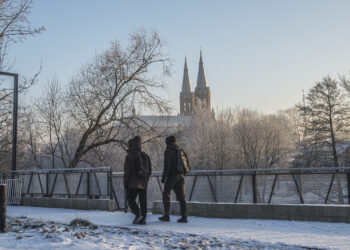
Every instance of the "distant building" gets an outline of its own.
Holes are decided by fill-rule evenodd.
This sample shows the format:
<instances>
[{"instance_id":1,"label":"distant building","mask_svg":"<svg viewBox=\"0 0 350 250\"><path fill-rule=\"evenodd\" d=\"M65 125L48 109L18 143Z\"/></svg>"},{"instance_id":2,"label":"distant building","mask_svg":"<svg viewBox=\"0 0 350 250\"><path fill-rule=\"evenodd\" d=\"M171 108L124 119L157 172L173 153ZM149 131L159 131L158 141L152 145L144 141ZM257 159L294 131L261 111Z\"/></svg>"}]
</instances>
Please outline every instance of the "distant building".
<instances>
[{"instance_id":1,"label":"distant building","mask_svg":"<svg viewBox=\"0 0 350 250\"><path fill-rule=\"evenodd\" d=\"M206 77L202 55L201 50L200 53L199 64L197 80L197 85L194 92L192 90L190 79L188 71L186 56L185 61L182 84L182 88L180 94L180 111L179 115L175 116L140 115L138 117L149 125L153 127L157 127L182 128L191 126L192 116L200 105L202 110L207 110L208 112L212 112L211 107L211 96ZM133 112L135 116L135 111L133 111Z\"/></svg>"},{"instance_id":2,"label":"distant building","mask_svg":"<svg viewBox=\"0 0 350 250\"><path fill-rule=\"evenodd\" d=\"M180 93L180 115L190 116L194 113L196 108L200 105L206 110L211 111L211 98L210 89L208 85L204 68L204 65L202 57L202 52L200 52L200 56L198 73L197 80L197 85L194 93L192 90L191 84L188 71L186 56L185 59L184 72L183 76L182 89Z\"/></svg>"}]
</instances>

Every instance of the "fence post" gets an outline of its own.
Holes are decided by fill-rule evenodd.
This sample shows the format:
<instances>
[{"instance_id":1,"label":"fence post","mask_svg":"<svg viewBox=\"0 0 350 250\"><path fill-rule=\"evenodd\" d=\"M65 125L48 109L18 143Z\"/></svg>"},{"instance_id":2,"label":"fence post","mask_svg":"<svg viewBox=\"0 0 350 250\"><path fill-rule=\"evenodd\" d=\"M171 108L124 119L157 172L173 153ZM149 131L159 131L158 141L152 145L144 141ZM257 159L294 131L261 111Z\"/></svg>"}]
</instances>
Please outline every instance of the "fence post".
<instances>
[{"instance_id":1,"label":"fence post","mask_svg":"<svg viewBox=\"0 0 350 250\"><path fill-rule=\"evenodd\" d=\"M5 233L6 231L6 184L0 184L0 233Z\"/></svg>"},{"instance_id":2,"label":"fence post","mask_svg":"<svg viewBox=\"0 0 350 250\"><path fill-rule=\"evenodd\" d=\"M46 173L46 190L45 197L49 197L49 173Z\"/></svg>"},{"instance_id":3,"label":"fence post","mask_svg":"<svg viewBox=\"0 0 350 250\"><path fill-rule=\"evenodd\" d=\"M252 176L252 180L253 196L253 202L254 204L257 203L257 199L256 186L256 174L253 174Z\"/></svg>"},{"instance_id":4,"label":"fence post","mask_svg":"<svg viewBox=\"0 0 350 250\"><path fill-rule=\"evenodd\" d=\"M109 177L109 192L110 200L114 199L113 198L113 192L112 194L113 186L113 176L112 171L110 168Z\"/></svg>"},{"instance_id":5,"label":"fence post","mask_svg":"<svg viewBox=\"0 0 350 250\"><path fill-rule=\"evenodd\" d=\"M128 209L128 205L127 200L128 192L125 188L124 191L124 203L125 209L124 207L124 212L127 213Z\"/></svg>"},{"instance_id":6,"label":"fence post","mask_svg":"<svg viewBox=\"0 0 350 250\"><path fill-rule=\"evenodd\" d=\"M87 189L88 199L91 199L92 198L91 194L90 185L91 187L90 182L90 172L91 171L87 172Z\"/></svg>"}]
</instances>

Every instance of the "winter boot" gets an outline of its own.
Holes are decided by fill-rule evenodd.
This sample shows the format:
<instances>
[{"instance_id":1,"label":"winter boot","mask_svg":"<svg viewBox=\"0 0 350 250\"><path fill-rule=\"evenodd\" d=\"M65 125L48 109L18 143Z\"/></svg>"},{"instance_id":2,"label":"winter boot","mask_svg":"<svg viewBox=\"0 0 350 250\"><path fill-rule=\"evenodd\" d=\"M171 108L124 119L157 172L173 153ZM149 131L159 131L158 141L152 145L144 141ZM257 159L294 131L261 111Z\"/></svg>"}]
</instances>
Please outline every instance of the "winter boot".
<instances>
[{"instance_id":1,"label":"winter boot","mask_svg":"<svg viewBox=\"0 0 350 250\"><path fill-rule=\"evenodd\" d=\"M133 220L133 224L137 224L142 220L142 216L140 215L135 215L135 219Z\"/></svg>"},{"instance_id":2,"label":"winter boot","mask_svg":"<svg viewBox=\"0 0 350 250\"><path fill-rule=\"evenodd\" d=\"M146 223L146 216L142 216L141 220L136 224L142 225L145 225Z\"/></svg>"},{"instance_id":3,"label":"winter boot","mask_svg":"<svg viewBox=\"0 0 350 250\"><path fill-rule=\"evenodd\" d=\"M182 217L176 221L179 223L187 223L187 217Z\"/></svg>"},{"instance_id":4,"label":"winter boot","mask_svg":"<svg viewBox=\"0 0 350 250\"><path fill-rule=\"evenodd\" d=\"M164 215L158 218L160 221L168 221L166 222L170 221L170 219L169 215Z\"/></svg>"}]
</instances>

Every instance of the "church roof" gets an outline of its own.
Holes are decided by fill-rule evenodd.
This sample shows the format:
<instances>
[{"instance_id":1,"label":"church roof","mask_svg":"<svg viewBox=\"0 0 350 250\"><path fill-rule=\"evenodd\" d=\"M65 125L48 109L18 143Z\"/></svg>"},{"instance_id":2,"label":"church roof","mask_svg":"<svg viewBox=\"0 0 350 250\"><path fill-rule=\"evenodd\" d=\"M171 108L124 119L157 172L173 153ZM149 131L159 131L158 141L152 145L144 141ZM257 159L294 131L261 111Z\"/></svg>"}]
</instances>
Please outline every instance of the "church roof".
<instances>
[{"instance_id":1,"label":"church roof","mask_svg":"<svg viewBox=\"0 0 350 250\"><path fill-rule=\"evenodd\" d=\"M155 127L164 127L162 128L171 127L176 127L180 126L185 127L189 127L191 124L192 117L190 116L182 116L184 115L176 116L159 116L153 115L155 116L150 115L146 115L144 116L140 116L138 117L149 125Z\"/></svg>"},{"instance_id":2,"label":"church roof","mask_svg":"<svg viewBox=\"0 0 350 250\"><path fill-rule=\"evenodd\" d=\"M208 87L208 86L205 73L204 68L204 66L202 56L202 51L200 51L200 57L198 73L197 82L197 87L202 88Z\"/></svg>"},{"instance_id":3,"label":"church roof","mask_svg":"<svg viewBox=\"0 0 350 250\"><path fill-rule=\"evenodd\" d=\"M182 88L182 92L185 93L190 93L192 92L191 85L189 77L189 75L187 65L187 61L185 56L185 61L183 77Z\"/></svg>"}]
</instances>

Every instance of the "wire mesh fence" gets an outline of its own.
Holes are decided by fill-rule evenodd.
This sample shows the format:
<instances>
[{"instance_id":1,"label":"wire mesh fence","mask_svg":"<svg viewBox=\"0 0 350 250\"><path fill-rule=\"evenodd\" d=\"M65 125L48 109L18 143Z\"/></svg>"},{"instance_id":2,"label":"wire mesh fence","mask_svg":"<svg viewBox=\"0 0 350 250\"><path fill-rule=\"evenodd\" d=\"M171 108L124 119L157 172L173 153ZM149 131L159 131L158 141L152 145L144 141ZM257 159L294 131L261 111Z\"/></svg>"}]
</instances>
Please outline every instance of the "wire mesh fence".
<instances>
[{"instance_id":1,"label":"wire mesh fence","mask_svg":"<svg viewBox=\"0 0 350 250\"><path fill-rule=\"evenodd\" d=\"M22 180L19 178L17 179L10 179L0 180L0 184L6 184L7 204L10 205L20 205L21 199L22 184Z\"/></svg>"}]
</instances>

